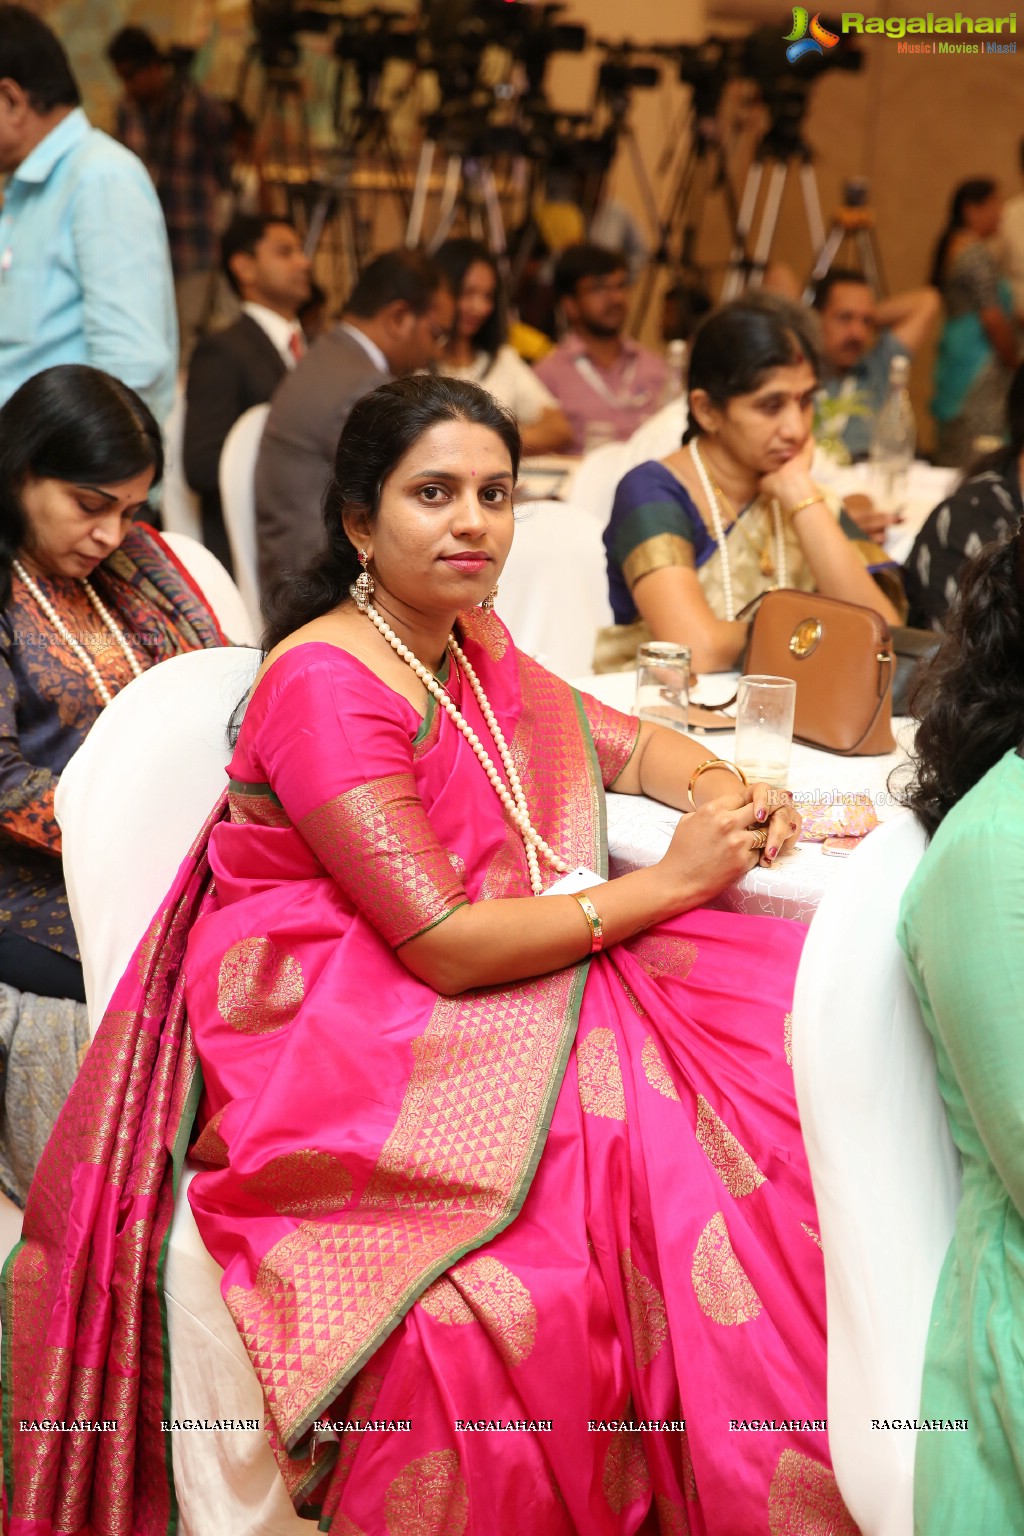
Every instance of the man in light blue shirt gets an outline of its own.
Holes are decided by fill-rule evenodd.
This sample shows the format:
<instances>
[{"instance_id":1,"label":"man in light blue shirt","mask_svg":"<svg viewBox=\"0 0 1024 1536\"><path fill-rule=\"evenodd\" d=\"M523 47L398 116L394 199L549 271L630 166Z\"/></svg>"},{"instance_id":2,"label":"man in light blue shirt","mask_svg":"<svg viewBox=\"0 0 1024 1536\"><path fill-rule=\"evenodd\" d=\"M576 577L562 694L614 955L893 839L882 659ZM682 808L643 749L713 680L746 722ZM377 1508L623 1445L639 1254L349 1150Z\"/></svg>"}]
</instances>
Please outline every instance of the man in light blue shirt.
<instances>
[{"instance_id":1,"label":"man in light blue shirt","mask_svg":"<svg viewBox=\"0 0 1024 1536\"><path fill-rule=\"evenodd\" d=\"M22 6L0 4L0 175L7 174L0 220L0 404L36 372L58 363L85 363L102 369L137 390L162 423L173 400L178 353L174 293L166 230L160 205L146 169L135 155L92 126L79 105L80 94L61 44L45 24Z\"/></svg>"}]
</instances>

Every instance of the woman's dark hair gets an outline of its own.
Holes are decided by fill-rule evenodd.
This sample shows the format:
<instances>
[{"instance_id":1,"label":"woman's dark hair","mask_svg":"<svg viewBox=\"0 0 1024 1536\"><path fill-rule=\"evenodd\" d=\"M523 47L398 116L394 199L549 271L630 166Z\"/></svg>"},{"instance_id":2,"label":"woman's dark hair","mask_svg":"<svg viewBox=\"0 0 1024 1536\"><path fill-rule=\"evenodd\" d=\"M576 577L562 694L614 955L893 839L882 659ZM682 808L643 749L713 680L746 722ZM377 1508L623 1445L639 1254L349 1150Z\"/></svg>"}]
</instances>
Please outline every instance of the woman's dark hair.
<instances>
[{"instance_id":1,"label":"woman's dark hair","mask_svg":"<svg viewBox=\"0 0 1024 1536\"><path fill-rule=\"evenodd\" d=\"M990 178L973 178L959 184L952 195L947 223L936 245L929 282L937 289L941 289L944 281L946 260L949 248L955 234L966 227L966 212L968 208L978 206L988 201L998 190L997 182Z\"/></svg>"},{"instance_id":2,"label":"woman's dark hair","mask_svg":"<svg viewBox=\"0 0 1024 1536\"><path fill-rule=\"evenodd\" d=\"M756 391L772 371L805 362L811 367L817 380L820 376L819 354L809 315L800 306L775 294L748 294L715 310L699 326L694 337L688 369L688 393L703 389L716 407L724 408L731 399ZM691 408L684 443L699 435L701 430Z\"/></svg>"},{"instance_id":3,"label":"woman's dark hair","mask_svg":"<svg viewBox=\"0 0 1024 1536\"><path fill-rule=\"evenodd\" d=\"M499 437L509 454L514 479L518 472L521 450L520 432L513 415L477 384L444 376L414 375L389 381L355 403L346 421L337 446L333 475L322 504L327 548L302 572L286 578L271 591L267 607L270 618L261 644L267 653L298 628L336 607L347 597L360 569L356 552L345 531L342 518L346 509L364 512L373 520L378 513L383 484L401 459L425 433L440 423L461 421L487 427Z\"/></svg>"},{"instance_id":4,"label":"woman's dark hair","mask_svg":"<svg viewBox=\"0 0 1024 1536\"><path fill-rule=\"evenodd\" d=\"M154 486L163 474L162 436L152 413L136 393L114 377L90 366L70 364L51 367L28 379L0 409L0 609L9 602L11 562L25 543L27 522L19 495L27 475L90 485L117 484L152 468Z\"/></svg>"},{"instance_id":5,"label":"woman's dark hair","mask_svg":"<svg viewBox=\"0 0 1024 1536\"><path fill-rule=\"evenodd\" d=\"M45 115L60 106L77 107L81 100L78 86L63 47L54 32L37 16L21 5L0 3L0 78L11 78L21 87L35 113Z\"/></svg>"},{"instance_id":6,"label":"woman's dark hair","mask_svg":"<svg viewBox=\"0 0 1024 1536\"><path fill-rule=\"evenodd\" d=\"M495 357L499 349L506 342L508 329L506 302L500 275L495 261L483 244L467 238L446 241L435 253L434 260L443 273L453 295L457 301L468 271L476 264L486 264L495 275L494 305L491 313L472 338L472 343L476 349Z\"/></svg>"},{"instance_id":7,"label":"woman's dark hair","mask_svg":"<svg viewBox=\"0 0 1024 1536\"><path fill-rule=\"evenodd\" d=\"M914 747L915 778L899 795L931 836L954 806L1006 752L1024 742L1024 541L1020 531L1007 543L986 545L961 571L958 597L949 616L944 642L913 691L910 707L920 722Z\"/></svg>"}]
</instances>

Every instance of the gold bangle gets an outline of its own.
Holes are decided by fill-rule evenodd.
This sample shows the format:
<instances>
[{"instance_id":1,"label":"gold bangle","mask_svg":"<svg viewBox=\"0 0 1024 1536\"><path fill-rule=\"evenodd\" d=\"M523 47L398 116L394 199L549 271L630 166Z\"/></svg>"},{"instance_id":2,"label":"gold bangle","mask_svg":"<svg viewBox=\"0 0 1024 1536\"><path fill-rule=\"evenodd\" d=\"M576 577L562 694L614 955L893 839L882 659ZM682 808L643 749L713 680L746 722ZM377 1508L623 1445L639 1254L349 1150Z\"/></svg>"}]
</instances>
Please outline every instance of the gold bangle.
<instances>
[{"instance_id":1,"label":"gold bangle","mask_svg":"<svg viewBox=\"0 0 1024 1536\"><path fill-rule=\"evenodd\" d=\"M697 766L690 778L687 793L692 809L697 809L693 793L697 781L702 773L714 768L723 768L734 774L745 788L748 782L742 770L733 763L717 757L713 757L702 762Z\"/></svg>"},{"instance_id":2,"label":"gold bangle","mask_svg":"<svg viewBox=\"0 0 1024 1536\"><path fill-rule=\"evenodd\" d=\"M573 893L573 898L579 905L587 921L591 931L591 942L590 955L602 951L604 940L602 919L596 908L588 896Z\"/></svg>"},{"instance_id":3,"label":"gold bangle","mask_svg":"<svg viewBox=\"0 0 1024 1536\"><path fill-rule=\"evenodd\" d=\"M812 505L824 502L824 496L820 493L802 500L794 507L785 512L786 519L790 521L799 513Z\"/></svg>"}]
</instances>

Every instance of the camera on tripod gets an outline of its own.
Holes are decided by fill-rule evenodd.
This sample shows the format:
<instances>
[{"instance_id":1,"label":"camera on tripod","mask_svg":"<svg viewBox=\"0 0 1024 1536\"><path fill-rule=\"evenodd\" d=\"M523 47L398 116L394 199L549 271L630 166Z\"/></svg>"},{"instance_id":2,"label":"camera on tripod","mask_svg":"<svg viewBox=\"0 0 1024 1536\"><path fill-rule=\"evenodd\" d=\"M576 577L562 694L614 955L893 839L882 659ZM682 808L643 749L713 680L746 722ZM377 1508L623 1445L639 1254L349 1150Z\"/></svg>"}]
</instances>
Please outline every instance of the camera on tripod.
<instances>
[{"instance_id":1,"label":"camera on tripod","mask_svg":"<svg viewBox=\"0 0 1024 1536\"><path fill-rule=\"evenodd\" d=\"M652 50L624 40L618 43L598 41L597 46L607 55L598 72L598 91L609 96L623 95L635 89L653 89L660 83L660 70L657 65L633 62L637 53L650 54Z\"/></svg>"},{"instance_id":2,"label":"camera on tripod","mask_svg":"<svg viewBox=\"0 0 1024 1536\"><path fill-rule=\"evenodd\" d=\"M380 72L387 60L417 62L419 41L417 32L409 29L407 13L374 7L356 16L342 16L338 18L339 28L332 45L335 57L373 72Z\"/></svg>"},{"instance_id":3,"label":"camera on tripod","mask_svg":"<svg viewBox=\"0 0 1024 1536\"><path fill-rule=\"evenodd\" d=\"M326 8L297 6L293 0L251 0L251 18L255 35L255 50L262 67L272 69L294 69L299 62L301 51L299 36L302 32L323 34L327 32L337 15L337 8L333 4Z\"/></svg>"}]
</instances>

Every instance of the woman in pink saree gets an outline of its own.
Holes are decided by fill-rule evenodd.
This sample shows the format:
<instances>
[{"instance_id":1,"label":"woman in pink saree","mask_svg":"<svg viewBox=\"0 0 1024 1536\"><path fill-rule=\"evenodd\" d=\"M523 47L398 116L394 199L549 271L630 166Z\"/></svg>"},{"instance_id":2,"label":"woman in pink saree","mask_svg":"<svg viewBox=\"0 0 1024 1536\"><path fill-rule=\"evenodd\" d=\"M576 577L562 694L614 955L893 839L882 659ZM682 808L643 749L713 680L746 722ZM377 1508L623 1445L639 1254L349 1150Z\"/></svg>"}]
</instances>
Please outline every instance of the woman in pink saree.
<instances>
[{"instance_id":1,"label":"woman in pink saree","mask_svg":"<svg viewBox=\"0 0 1024 1536\"><path fill-rule=\"evenodd\" d=\"M112 1004L30 1194L24 1243L7 1266L4 1335L6 1506L13 1536L98 1531L148 1535L174 1526L168 1450L152 1427L167 1408L158 1278L175 1173L203 1069L191 1204L266 1398L266 1430L296 1507L336 1536L625 1536L633 1532L736 1536L853 1532L827 1462L823 1272L788 1060L787 1016L803 931L790 923L707 910L702 903L797 835L789 797L743 784L694 742L603 708L522 655L486 602L511 543L518 437L514 424L476 385L412 378L383 386L351 412L326 508L328 553L293 589L245 711L225 799L202 834ZM605 788L694 806L661 864L606 884ZM113 1418L132 1427L129 1451L79 1428L60 1438L17 1429L20 1420ZM595 872L573 893L536 897L577 866Z\"/></svg>"}]
</instances>

